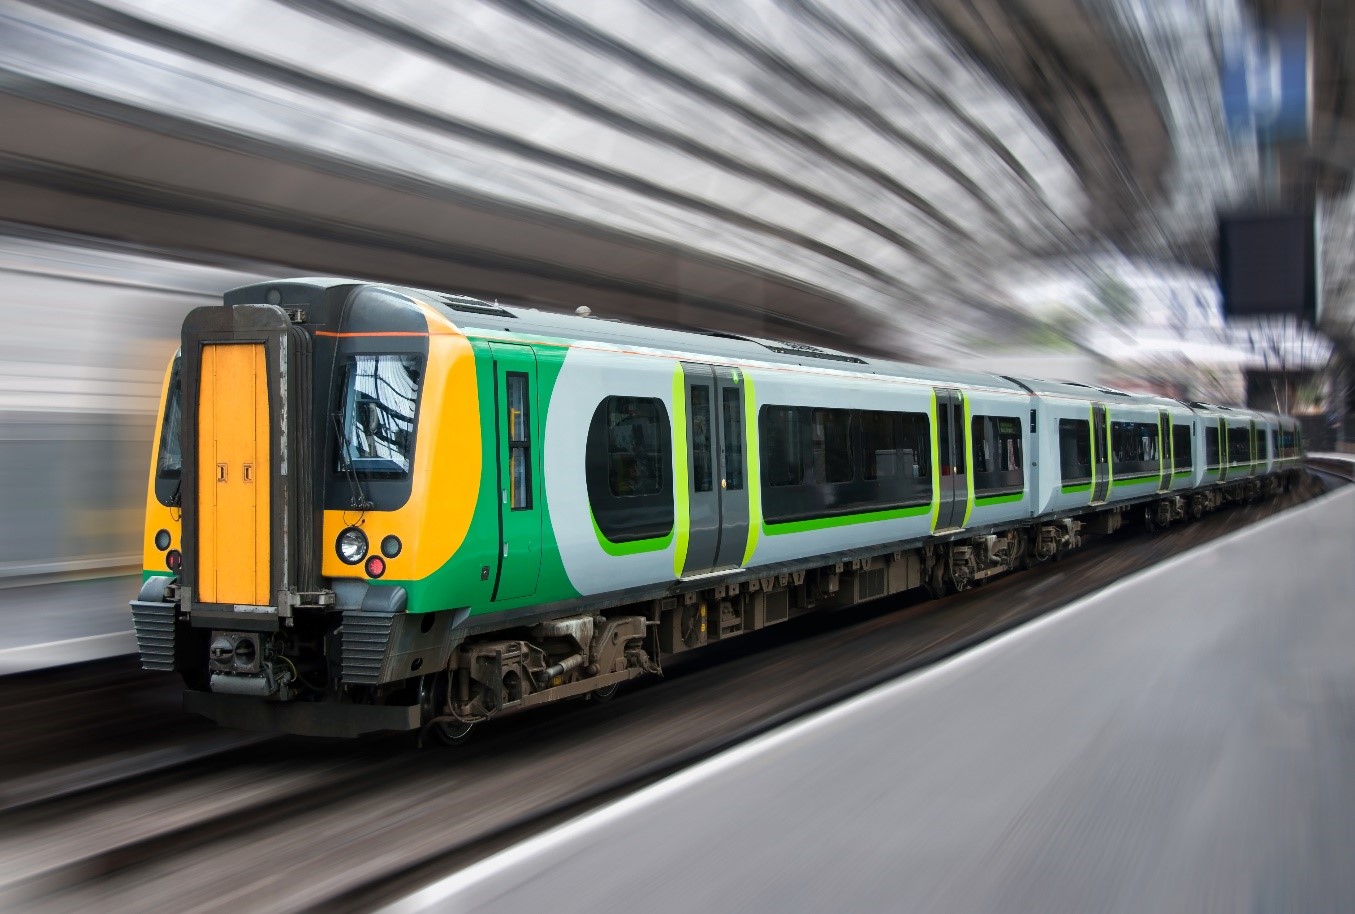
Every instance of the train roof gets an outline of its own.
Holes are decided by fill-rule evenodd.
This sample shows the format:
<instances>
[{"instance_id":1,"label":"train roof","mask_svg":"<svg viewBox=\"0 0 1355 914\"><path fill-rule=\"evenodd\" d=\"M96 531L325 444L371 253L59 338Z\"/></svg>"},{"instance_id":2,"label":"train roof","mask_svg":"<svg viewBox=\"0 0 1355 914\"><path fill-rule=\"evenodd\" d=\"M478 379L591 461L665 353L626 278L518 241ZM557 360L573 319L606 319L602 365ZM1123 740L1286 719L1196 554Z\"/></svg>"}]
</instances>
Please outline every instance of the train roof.
<instances>
[{"instance_id":1,"label":"train roof","mask_svg":"<svg viewBox=\"0 0 1355 914\"><path fill-rule=\"evenodd\" d=\"M429 303L443 307L457 326L468 332L506 332L647 348L712 357L778 364L785 364L911 379L930 384L994 388L1023 394L1023 388L1013 380L988 373L942 369L865 356L816 345L725 332L665 329L606 317L570 315L487 301L464 296L410 288L402 291Z\"/></svg>"},{"instance_id":2,"label":"train roof","mask_svg":"<svg viewBox=\"0 0 1355 914\"><path fill-rule=\"evenodd\" d=\"M1251 410L1200 403L1189 403L1150 395L1134 394L1110 387L1070 381L1053 381L925 366L849 353L821 346L724 332L666 329L596 315L571 315L440 291L336 277L305 277L268 280L231 290L224 296L227 304L266 299L276 288L288 302L299 295L304 301L349 294L344 289L390 293L403 298L420 300L444 312L457 326L470 333L526 335L595 342L617 346L649 348L673 353L742 361L794 365L906 379L933 386L979 387L1021 393L1176 409L1186 406L1196 411L1252 417L1266 415Z\"/></svg>"}]
</instances>

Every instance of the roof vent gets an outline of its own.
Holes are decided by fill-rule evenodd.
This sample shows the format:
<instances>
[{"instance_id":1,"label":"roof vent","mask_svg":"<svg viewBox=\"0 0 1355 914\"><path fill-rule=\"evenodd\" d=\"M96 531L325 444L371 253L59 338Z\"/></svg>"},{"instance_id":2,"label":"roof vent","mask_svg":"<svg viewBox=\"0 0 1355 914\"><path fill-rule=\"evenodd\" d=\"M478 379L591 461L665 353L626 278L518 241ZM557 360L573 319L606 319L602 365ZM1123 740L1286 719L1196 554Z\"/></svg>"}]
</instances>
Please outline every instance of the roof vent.
<instances>
[{"instance_id":1,"label":"roof vent","mask_svg":"<svg viewBox=\"0 0 1355 914\"><path fill-rule=\"evenodd\" d=\"M443 295L442 299L444 304L451 309L458 311L497 317L512 318L516 316L500 307L496 304L492 304L476 299L464 296Z\"/></svg>"},{"instance_id":2,"label":"roof vent","mask_svg":"<svg viewBox=\"0 0 1355 914\"><path fill-rule=\"evenodd\" d=\"M865 360L854 356L823 349L810 345L796 342L782 341L758 341L766 348L779 354L797 357L819 359L862 364L866 364Z\"/></svg>"}]
</instances>

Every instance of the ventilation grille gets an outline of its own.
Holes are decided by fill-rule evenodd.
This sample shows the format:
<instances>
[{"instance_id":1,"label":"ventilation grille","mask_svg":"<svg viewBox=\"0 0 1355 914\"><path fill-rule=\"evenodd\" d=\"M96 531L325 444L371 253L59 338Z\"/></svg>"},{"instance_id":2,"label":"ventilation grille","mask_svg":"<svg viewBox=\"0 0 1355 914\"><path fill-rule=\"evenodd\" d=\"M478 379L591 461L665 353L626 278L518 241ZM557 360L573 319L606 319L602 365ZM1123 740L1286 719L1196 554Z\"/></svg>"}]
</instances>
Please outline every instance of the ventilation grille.
<instances>
[{"instance_id":1,"label":"ventilation grille","mask_svg":"<svg viewBox=\"0 0 1355 914\"><path fill-rule=\"evenodd\" d=\"M170 603L137 601L131 601L133 621L142 667L147 670L175 671L175 634L176 604Z\"/></svg>"},{"instance_id":2,"label":"ventilation grille","mask_svg":"<svg viewBox=\"0 0 1355 914\"><path fill-rule=\"evenodd\" d=\"M770 625L786 621L789 617L789 593L786 589L766 594L765 601L765 614L764 625Z\"/></svg>"},{"instance_id":3,"label":"ventilation grille","mask_svg":"<svg viewBox=\"0 0 1355 914\"><path fill-rule=\"evenodd\" d=\"M858 600L862 601L876 598L885 595L886 589L886 572L884 568L859 571L857 577Z\"/></svg>"},{"instance_id":4,"label":"ventilation grille","mask_svg":"<svg viewBox=\"0 0 1355 914\"><path fill-rule=\"evenodd\" d=\"M341 654L342 658L342 681L347 684L377 685L381 682L382 665L391 634L394 615L386 613L366 613L354 611L343 613Z\"/></svg>"}]
</instances>

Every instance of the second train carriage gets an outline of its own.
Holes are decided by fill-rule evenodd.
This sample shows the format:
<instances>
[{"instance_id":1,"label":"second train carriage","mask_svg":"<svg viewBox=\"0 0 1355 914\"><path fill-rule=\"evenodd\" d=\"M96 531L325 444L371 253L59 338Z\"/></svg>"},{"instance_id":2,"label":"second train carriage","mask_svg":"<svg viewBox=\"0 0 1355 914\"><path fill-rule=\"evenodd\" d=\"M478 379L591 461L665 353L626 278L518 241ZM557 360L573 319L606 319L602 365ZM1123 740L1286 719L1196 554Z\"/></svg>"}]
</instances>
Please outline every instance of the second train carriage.
<instances>
[{"instance_id":1,"label":"second train carriage","mask_svg":"<svg viewBox=\"0 0 1355 914\"><path fill-rule=\"evenodd\" d=\"M295 280L246 286L186 318L180 353L168 371L147 507L144 581L133 611L144 666L183 673L187 707L227 725L336 736L423 726L450 738L483 719L557 699L608 692L674 653L770 625L811 609L848 605L921 585L939 593L1075 548L1084 530L1111 532L1128 516L1162 525L1277 488L1296 467L1303 446L1293 419L1076 385L928 369L777 341L670 331L500 306L460 296L341 280Z\"/></svg>"}]
</instances>

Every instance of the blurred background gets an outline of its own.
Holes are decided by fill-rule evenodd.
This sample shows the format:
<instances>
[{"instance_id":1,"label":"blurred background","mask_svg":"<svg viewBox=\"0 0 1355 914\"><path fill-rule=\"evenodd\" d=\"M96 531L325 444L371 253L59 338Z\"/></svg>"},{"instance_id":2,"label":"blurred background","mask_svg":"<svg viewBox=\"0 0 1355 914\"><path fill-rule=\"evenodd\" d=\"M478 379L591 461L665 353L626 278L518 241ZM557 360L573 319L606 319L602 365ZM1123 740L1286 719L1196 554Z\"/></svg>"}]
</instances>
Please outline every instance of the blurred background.
<instances>
[{"instance_id":1,"label":"blurred background","mask_svg":"<svg viewBox=\"0 0 1355 914\"><path fill-rule=\"evenodd\" d=\"M49 619L68 614L67 638L123 633L136 568L152 425L163 371L184 313L260 276L334 274L389 280L610 317L816 343L918 362L1068 380L1299 414L1311 448L1355 448L1351 385L1355 332L1355 204L1350 181L1353 10L1345 0L464 0L436 5L418 0L219 0L209 5L139 0L0 0L0 505L0 607L16 608L41 585L103 582L41 599ZM17 668L23 635L11 626L0 643L0 672ZM110 614L90 628L93 604Z\"/></svg>"}]
</instances>

